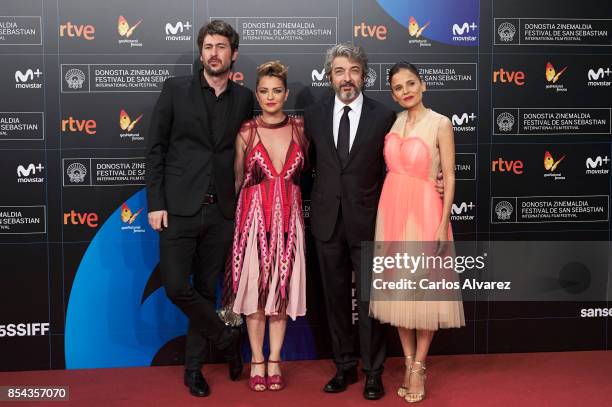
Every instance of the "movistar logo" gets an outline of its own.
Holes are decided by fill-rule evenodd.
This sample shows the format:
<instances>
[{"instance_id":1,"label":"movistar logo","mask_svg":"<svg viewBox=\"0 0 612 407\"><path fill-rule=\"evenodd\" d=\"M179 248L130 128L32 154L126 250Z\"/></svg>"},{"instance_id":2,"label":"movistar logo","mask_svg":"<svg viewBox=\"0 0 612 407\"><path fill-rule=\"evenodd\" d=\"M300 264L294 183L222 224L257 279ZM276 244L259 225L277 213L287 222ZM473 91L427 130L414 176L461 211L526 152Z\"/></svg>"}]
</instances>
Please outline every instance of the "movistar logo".
<instances>
[{"instance_id":1,"label":"movistar logo","mask_svg":"<svg viewBox=\"0 0 612 407\"><path fill-rule=\"evenodd\" d=\"M591 169L599 167L603 165L603 163L607 164L611 161L610 160L606 155L603 159L601 156L597 156L594 160L590 157L587 158L586 163L586 167Z\"/></svg>"},{"instance_id":2,"label":"movistar logo","mask_svg":"<svg viewBox=\"0 0 612 407\"><path fill-rule=\"evenodd\" d=\"M594 158L587 157L586 162L586 168L585 173L592 175L607 175L609 172L609 168L603 168L605 163L606 167L610 162L610 160L607 155L602 158L602 156L598 156Z\"/></svg>"},{"instance_id":3,"label":"movistar logo","mask_svg":"<svg viewBox=\"0 0 612 407\"><path fill-rule=\"evenodd\" d=\"M319 71L317 69L313 69L311 73L311 80L312 78L311 86L314 87L326 87L330 86L330 82L326 79L325 70L324 68ZM370 78L370 73L368 73L368 77Z\"/></svg>"},{"instance_id":4,"label":"movistar logo","mask_svg":"<svg viewBox=\"0 0 612 407\"><path fill-rule=\"evenodd\" d=\"M38 172L42 172L43 166L39 163L36 167L34 164L30 163L27 167L27 168L20 164L17 168L17 175L20 177L28 177L28 176L36 174L38 170Z\"/></svg>"},{"instance_id":5,"label":"movistar logo","mask_svg":"<svg viewBox=\"0 0 612 407\"><path fill-rule=\"evenodd\" d=\"M472 112L469 116L467 113L464 113L460 116L453 114L452 118L452 122L453 126L462 126L460 125L468 124L470 120L474 120L477 116L473 113Z\"/></svg>"},{"instance_id":6,"label":"movistar logo","mask_svg":"<svg viewBox=\"0 0 612 407\"><path fill-rule=\"evenodd\" d=\"M601 67L597 69L589 69L587 74L588 80L587 85L593 87L609 87L612 85L612 81L610 79L612 72L610 67L603 68Z\"/></svg>"},{"instance_id":7,"label":"movistar logo","mask_svg":"<svg viewBox=\"0 0 612 407\"><path fill-rule=\"evenodd\" d=\"M17 70L15 73L15 88L20 89L41 89L42 85L41 81L35 81L35 78L39 79L43 74L37 67L36 70L28 69L24 72Z\"/></svg>"},{"instance_id":8,"label":"movistar logo","mask_svg":"<svg viewBox=\"0 0 612 407\"><path fill-rule=\"evenodd\" d=\"M477 206L471 202L467 203L463 201L460 205L452 204L451 211L451 220L456 221L470 221L474 220L475 216L473 213L473 209Z\"/></svg>"},{"instance_id":9,"label":"movistar logo","mask_svg":"<svg viewBox=\"0 0 612 407\"><path fill-rule=\"evenodd\" d=\"M472 202L469 203L463 202L458 207L456 204L452 203L451 213L456 215L461 214L468 212L468 210L472 210L475 206Z\"/></svg>"},{"instance_id":10,"label":"movistar logo","mask_svg":"<svg viewBox=\"0 0 612 407\"><path fill-rule=\"evenodd\" d=\"M473 21L470 25L466 22L464 22L463 25L459 26L458 24L453 24L452 31L454 36L455 35L463 35L469 33L477 28L477 26Z\"/></svg>"},{"instance_id":11,"label":"movistar logo","mask_svg":"<svg viewBox=\"0 0 612 407\"><path fill-rule=\"evenodd\" d=\"M311 77L313 81L322 81L324 78L325 74L325 70L323 69L319 72L318 70L314 69L313 68Z\"/></svg>"},{"instance_id":12,"label":"movistar logo","mask_svg":"<svg viewBox=\"0 0 612 407\"><path fill-rule=\"evenodd\" d=\"M603 68L599 68L596 72L594 69L589 69L588 74L588 79L591 80L597 80L605 78L603 77L605 76L609 76L612 72L609 67L605 70Z\"/></svg>"},{"instance_id":13,"label":"movistar logo","mask_svg":"<svg viewBox=\"0 0 612 407\"><path fill-rule=\"evenodd\" d=\"M44 178L36 174L41 174L44 168L40 162L36 165L31 163L26 167L20 164L17 168L17 176L18 174L17 183L40 183L44 182Z\"/></svg>"},{"instance_id":14,"label":"movistar logo","mask_svg":"<svg viewBox=\"0 0 612 407\"><path fill-rule=\"evenodd\" d=\"M454 131L456 132L476 132L475 120L477 116L473 113L467 114L469 113L464 113L460 115L453 114L451 119Z\"/></svg>"},{"instance_id":15,"label":"movistar logo","mask_svg":"<svg viewBox=\"0 0 612 407\"><path fill-rule=\"evenodd\" d=\"M34 79L35 75L37 79L38 78L42 75L42 73L37 67L36 71L29 69L24 73L18 70L15 73L15 81L19 83L19 82L23 83Z\"/></svg>"},{"instance_id":16,"label":"movistar logo","mask_svg":"<svg viewBox=\"0 0 612 407\"><path fill-rule=\"evenodd\" d=\"M183 22L178 21L174 26L170 23L166 23L165 28L166 35L175 35L180 32L181 33L182 33L186 30L188 30L193 26L187 21L184 25Z\"/></svg>"}]
</instances>

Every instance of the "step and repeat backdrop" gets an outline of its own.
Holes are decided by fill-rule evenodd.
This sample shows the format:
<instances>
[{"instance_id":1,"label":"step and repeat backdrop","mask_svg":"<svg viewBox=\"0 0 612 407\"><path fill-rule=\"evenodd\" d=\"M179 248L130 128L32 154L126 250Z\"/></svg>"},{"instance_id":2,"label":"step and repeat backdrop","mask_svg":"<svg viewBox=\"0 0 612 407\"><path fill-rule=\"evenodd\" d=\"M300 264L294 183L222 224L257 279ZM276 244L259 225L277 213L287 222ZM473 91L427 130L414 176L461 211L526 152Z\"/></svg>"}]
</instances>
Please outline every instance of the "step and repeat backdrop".
<instances>
[{"instance_id":1,"label":"step and repeat backdrop","mask_svg":"<svg viewBox=\"0 0 612 407\"><path fill-rule=\"evenodd\" d=\"M542 241L596 241L608 245L611 227L609 219L612 91L612 6L609 2L554 0L317 0L305 1L141 0L96 2L77 0L3 0L0 7L0 370L15 370L152 365L182 363L186 319L166 297L159 279L157 234L148 227L144 182L146 170L144 156L152 110L165 78L192 74L198 67L197 31L209 19L221 18L232 24L241 36L239 58L231 79L253 89L256 65L275 58L289 66L289 113L300 114L305 106L331 94L324 72L324 51L334 44L348 41L364 46L370 60L365 87L367 95L395 109L386 80L388 69L399 59L415 63L427 84L425 104L451 118L455 131L457 189L452 219L456 240L513 241ZM607 297L610 266L588 272L586 283L602 286L606 294L596 302L465 302L467 327L438 333L431 352L439 354L606 349L612 345ZM314 250L309 239L308 315L290 323L283 355L285 359L329 358L331 348ZM314 174L304 176L304 217L309 220L309 190ZM389 329L390 354L400 355L396 334ZM218 359L211 349L208 360Z\"/></svg>"}]
</instances>

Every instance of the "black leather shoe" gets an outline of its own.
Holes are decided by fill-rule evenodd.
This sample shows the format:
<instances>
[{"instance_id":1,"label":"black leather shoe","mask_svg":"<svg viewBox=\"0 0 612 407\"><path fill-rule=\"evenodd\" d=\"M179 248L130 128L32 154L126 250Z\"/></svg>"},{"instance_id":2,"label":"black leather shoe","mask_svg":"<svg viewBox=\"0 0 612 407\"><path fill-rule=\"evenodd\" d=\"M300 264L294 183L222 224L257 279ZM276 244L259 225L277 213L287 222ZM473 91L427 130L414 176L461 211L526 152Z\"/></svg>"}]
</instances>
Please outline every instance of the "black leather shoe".
<instances>
[{"instance_id":1,"label":"black leather shoe","mask_svg":"<svg viewBox=\"0 0 612 407\"><path fill-rule=\"evenodd\" d=\"M377 400L383 397L385 393L382 381L381 374L370 374L366 376L366 380L363 395L365 399L372 400Z\"/></svg>"},{"instance_id":2,"label":"black leather shoe","mask_svg":"<svg viewBox=\"0 0 612 407\"><path fill-rule=\"evenodd\" d=\"M228 344L223 349L225 354L225 358L228 363L229 376L231 381L237 381L241 376L243 369L243 362L241 352L242 337L240 328L232 328L228 327L229 330L228 335Z\"/></svg>"},{"instance_id":3,"label":"black leather shoe","mask_svg":"<svg viewBox=\"0 0 612 407\"><path fill-rule=\"evenodd\" d=\"M328 393L337 393L345 391L347 388L348 384L353 384L357 382L357 369L358 368L354 367L347 370L337 370L336 374L325 386L323 390Z\"/></svg>"},{"instance_id":4,"label":"black leather shoe","mask_svg":"<svg viewBox=\"0 0 612 407\"><path fill-rule=\"evenodd\" d=\"M239 358L232 358L227 360L228 362L228 368L230 380L234 381L238 381L240 378L242 374L243 370L243 362L241 357L237 357Z\"/></svg>"},{"instance_id":5,"label":"black leather shoe","mask_svg":"<svg viewBox=\"0 0 612 407\"><path fill-rule=\"evenodd\" d=\"M184 383L189 389L190 394L197 397L207 397L210 393L210 388L208 384L199 370L185 370L184 377Z\"/></svg>"}]
</instances>

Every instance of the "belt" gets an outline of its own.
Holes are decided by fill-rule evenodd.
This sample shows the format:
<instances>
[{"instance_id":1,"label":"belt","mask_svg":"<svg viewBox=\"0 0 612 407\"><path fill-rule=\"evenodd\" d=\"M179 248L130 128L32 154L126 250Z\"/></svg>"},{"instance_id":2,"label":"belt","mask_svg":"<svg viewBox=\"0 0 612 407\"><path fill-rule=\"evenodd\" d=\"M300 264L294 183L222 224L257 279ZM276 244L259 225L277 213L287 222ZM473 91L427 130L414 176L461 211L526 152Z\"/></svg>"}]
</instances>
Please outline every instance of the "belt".
<instances>
[{"instance_id":1,"label":"belt","mask_svg":"<svg viewBox=\"0 0 612 407\"><path fill-rule=\"evenodd\" d=\"M214 204L217 203L217 196L216 194L212 194L207 193L206 195L205 193L202 203L204 205Z\"/></svg>"}]
</instances>

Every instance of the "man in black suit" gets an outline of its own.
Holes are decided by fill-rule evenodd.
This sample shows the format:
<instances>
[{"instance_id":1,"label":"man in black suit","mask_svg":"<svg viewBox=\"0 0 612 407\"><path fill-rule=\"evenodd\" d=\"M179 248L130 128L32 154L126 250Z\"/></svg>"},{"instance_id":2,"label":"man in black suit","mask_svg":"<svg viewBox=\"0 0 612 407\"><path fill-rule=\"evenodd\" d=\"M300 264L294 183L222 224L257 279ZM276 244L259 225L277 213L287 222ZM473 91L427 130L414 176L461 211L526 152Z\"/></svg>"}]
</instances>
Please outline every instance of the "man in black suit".
<instances>
[{"instance_id":1,"label":"man in black suit","mask_svg":"<svg viewBox=\"0 0 612 407\"><path fill-rule=\"evenodd\" d=\"M149 222L152 228L160 232L160 269L162 282L168 296L189 318L189 329L187 337L184 381L193 396L208 396L210 389L201 373L201 356L207 339L225 352L230 364L230 377L235 381L243 370L239 350L239 331L224 324L217 316L215 307L217 274L223 269L233 235L233 221L235 205L234 164L235 140L242 122L252 116L253 96L251 91L229 80L231 66L238 56L239 36L230 25L220 20L214 20L199 29L198 40L202 69L190 76L170 78L165 82L153 113L148 141L146 178ZM193 285L189 281L192 269L194 274Z\"/></svg>"},{"instance_id":2,"label":"man in black suit","mask_svg":"<svg viewBox=\"0 0 612 407\"><path fill-rule=\"evenodd\" d=\"M361 241L373 241L378 202L384 179L384 161L383 154L384 138L394 122L395 114L379 103L363 95L362 90L367 70L367 58L362 48L349 44L338 44L327 51L325 69L336 95L305 110L305 134L311 139L315 152L315 164L316 176L311 195L311 223L320 267L337 372L324 388L324 392L335 393L344 391L349 384L357 381L358 356L352 340L351 302L352 272L356 272L357 292L360 297L361 281L368 276L361 276ZM385 341L383 329L378 322L369 317L369 298L358 298L360 352L366 379L363 396L367 399L379 399L385 394L381 378L385 356Z\"/></svg>"}]
</instances>

